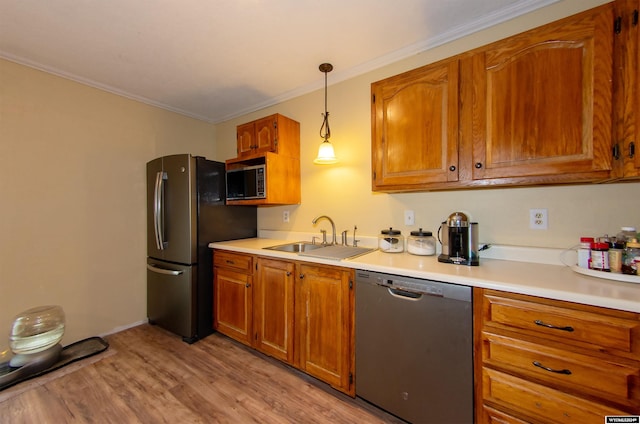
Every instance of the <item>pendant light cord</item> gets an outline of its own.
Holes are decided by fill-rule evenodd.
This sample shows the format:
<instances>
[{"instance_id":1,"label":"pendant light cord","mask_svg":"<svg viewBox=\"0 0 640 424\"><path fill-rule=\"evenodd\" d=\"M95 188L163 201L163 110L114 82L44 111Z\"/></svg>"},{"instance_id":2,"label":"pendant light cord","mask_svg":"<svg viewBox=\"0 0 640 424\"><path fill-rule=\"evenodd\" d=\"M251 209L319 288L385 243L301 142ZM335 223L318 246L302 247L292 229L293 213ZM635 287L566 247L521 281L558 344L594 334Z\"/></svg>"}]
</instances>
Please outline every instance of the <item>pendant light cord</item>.
<instances>
[{"instance_id":1,"label":"pendant light cord","mask_svg":"<svg viewBox=\"0 0 640 424\"><path fill-rule=\"evenodd\" d=\"M320 70L325 73L325 111L322 125L320 129L320 135L326 142L331 136L330 130L329 123L328 119L329 113L327 109L327 73L332 70L331 64L323 68L323 66L328 64L324 64L320 66ZM324 134L322 133L325 129Z\"/></svg>"}]
</instances>

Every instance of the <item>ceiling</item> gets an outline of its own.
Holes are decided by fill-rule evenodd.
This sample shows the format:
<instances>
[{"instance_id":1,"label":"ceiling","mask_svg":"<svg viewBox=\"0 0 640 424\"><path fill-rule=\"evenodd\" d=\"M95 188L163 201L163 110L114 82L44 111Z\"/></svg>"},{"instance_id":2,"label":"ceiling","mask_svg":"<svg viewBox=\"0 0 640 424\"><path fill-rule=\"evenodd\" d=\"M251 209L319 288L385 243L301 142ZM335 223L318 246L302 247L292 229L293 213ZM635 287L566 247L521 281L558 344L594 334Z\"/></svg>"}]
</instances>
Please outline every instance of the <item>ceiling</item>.
<instances>
[{"instance_id":1,"label":"ceiling","mask_svg":"<svg viewBox=\"0 0 640 424\"><path fill-rule=\"evenodd\" d=\"M324 77L317 67L324 62L331 62L335 68L328 76L329 85L350 78L557 1L551 0L197 0L0 0L0 57L40 69L96 87L196 118L215 123L254 111L323 87Z\"/></svg>"}]
</instances>

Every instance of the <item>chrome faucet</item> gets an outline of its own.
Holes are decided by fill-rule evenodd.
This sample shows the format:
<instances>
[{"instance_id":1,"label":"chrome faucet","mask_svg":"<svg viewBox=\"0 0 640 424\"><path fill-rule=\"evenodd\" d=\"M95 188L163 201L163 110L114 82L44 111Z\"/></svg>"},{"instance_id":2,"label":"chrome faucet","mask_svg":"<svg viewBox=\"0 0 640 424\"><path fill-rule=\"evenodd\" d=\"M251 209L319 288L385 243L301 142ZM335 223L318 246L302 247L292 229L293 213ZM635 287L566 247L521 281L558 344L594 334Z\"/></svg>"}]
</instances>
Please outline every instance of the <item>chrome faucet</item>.
<instances>
[{"instance_id":1,"label":"chrome faucet","mask_svg":"<svg viewBox=\"0 0 640 424\"><path fill-rule=\"evenodd\" d=\"M312 224L316 224L320 219L326 219L331 223L332 229L332 243L330 244L336 245L337 243L336 232L336 228L334 223L332 219L324 214L313 219ZM327 244L326 239L326 233L327 232L323 233L323 244Z\"/></svg>"}]
</instances>

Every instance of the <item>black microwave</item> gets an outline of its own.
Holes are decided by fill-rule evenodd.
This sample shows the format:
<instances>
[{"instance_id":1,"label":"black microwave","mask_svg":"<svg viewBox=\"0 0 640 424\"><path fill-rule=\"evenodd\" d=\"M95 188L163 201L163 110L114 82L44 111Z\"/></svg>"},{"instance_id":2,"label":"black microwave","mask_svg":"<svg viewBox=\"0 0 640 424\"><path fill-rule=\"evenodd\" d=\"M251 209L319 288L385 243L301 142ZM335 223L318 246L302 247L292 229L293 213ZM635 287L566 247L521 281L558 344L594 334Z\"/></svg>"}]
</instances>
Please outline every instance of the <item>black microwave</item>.
<instances>
[{"instance_id":1,"label":"black microwave","mask_svg":"<svg viewBox=\"0 0 640 424\"><path fill-rule=\"evenodd\" d=\"M265 173L266 165L262 165L250 166L226 171L226 188L227 200L263 199L266 198L266 188Z\"/></svg>"}]
</instances>

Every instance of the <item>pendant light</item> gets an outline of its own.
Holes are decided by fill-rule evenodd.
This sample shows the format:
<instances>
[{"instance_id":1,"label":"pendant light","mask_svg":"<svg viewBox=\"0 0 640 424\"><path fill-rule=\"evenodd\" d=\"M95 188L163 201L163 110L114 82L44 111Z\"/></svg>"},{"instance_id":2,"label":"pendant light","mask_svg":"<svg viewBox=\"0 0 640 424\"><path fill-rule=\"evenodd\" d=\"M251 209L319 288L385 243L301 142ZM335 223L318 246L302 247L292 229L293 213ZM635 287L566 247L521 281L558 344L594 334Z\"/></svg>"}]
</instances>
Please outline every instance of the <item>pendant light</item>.
<instances>
[{"instance_id":1,"label":"pendant light","mask_svg":"<svg viewBox=\"0 0 640 424\"><path fill-rule=\"evenodd\" d=\"M329 119L328 121L329 114L327 110L327 73L333 71L333 66L328 63L324 63L319 66L319 70L325 74L325 111L323 117L323 122L320 131L320 136L325 140L319 145L318 156L314 159L314 163L319 164L334 164L338 162L338 159L336 158L333 146L329 140L331 133L330 135Z\"/></svg>"}]
</instances>

